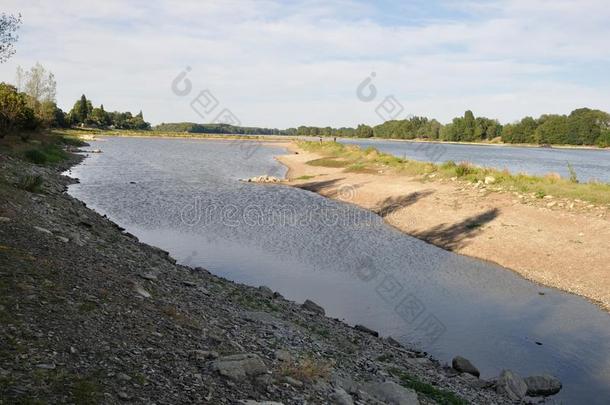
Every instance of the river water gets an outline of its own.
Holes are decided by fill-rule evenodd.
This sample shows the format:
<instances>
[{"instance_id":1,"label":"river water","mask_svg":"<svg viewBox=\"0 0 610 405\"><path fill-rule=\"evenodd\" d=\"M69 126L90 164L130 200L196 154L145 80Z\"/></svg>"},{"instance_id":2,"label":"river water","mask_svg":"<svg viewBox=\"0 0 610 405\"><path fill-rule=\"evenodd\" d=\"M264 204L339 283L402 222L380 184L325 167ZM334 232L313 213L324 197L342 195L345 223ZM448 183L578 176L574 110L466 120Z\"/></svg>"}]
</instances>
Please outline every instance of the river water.
<instances>
[{"instance_id":1,"label":"river water","mask_svg":"<svg viewBox=\"0 0 610 405\"><path fill-rule=\"evenodd\" d=\"M579 181L585 182L594 181L610 183L610 150L526 147L437 143L410 142L390 140L342 138L340 142L358 145L365 148L372 146L383 152L403 158L439 163L451 160L457 163L464 161L470 162L480 166L496 168L500 170L507 169L512 173L526 173L532 175L544 175L550 173L557 173L566 178L570 177L568 165L573 167Z\"/></svg>"},{"instance_id":2,"label":"river water","mask_svg":"<svg viewBox=\"0 0 610 405\"><path fill-rule=\"evenodd\" d=\"M610 397L610 316L582 298L536 285L499 266L448 252L401 233L383 223L378 216L354 206L330 200L311 192L286 186L243 183L237 179L263 174L283 175L286 171L273 157L284 152L283 148L225 141L170 139L110 138L93 142L90 148L100 148L104 153L91 155L71 172L81 183L70 186L69 193L110 218L147 243L162 247L183 264L203 267L220 276L254 286L267 285L290 299L301 302L308 298L322 305L330 316L342 319L351 324L360 323L411 346L426 350L443 362L458 354L470 359L482 371L482 377L496 377L503 368L510 368L524 375L547 373L560 377L565 387L555 399L568 403L605 404Z\"/></svg>"}]
</instances>

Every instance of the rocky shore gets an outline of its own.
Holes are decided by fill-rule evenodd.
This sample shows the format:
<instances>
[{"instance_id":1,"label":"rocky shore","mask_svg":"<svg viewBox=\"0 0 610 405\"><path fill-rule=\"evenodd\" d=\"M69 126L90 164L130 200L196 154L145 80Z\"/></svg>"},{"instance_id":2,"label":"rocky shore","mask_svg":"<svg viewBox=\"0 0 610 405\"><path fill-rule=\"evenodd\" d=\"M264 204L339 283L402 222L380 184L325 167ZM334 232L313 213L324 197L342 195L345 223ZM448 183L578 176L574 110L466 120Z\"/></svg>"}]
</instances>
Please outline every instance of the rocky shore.
<instances>
[{"instance_id":1,"label":"rocky shore","mask_svg":"<svg viewBox=\"0 0 610 405\"><path fill-rule=\"evenodd\" d=\"M420 352L406 349L392 339L380 337L363 327L356 328L325 316L324 310L309 300L301 306L266 288L241 285L213 275L204 269L179 266L167 253L145 244L65 193L70 180L59 173L80 159L76 156L63 167L37 166L0 154L0 353L0 404L25 403L127 403L166 404L189 403L231 404L463 404L503 404L522 399L528 389L511 373L494 382L479 379L469 362L458 359L454 366L444 365ZM545 382L539 378L532 382L545 389Z\"/></svg>"}]
</instances>

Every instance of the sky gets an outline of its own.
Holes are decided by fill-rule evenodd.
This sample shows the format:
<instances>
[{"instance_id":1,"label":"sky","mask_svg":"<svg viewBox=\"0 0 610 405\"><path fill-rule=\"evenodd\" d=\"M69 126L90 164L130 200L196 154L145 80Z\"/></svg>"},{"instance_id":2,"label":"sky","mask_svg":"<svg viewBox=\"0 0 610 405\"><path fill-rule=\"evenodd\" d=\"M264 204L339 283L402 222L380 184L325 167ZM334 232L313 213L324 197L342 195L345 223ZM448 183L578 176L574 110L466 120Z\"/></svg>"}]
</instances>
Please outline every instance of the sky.
<instances>
[{"instance_id":1,"label":"sky","mask_svg":"<svg viewBox=\"0 0 610 405\"><path fill-rule=\"evenodd\" d=\"M67 111L83 93L96 105L104 104L106 110L143 111L145 119L154 124L165 122L213 122L230 110L233 122L245 125L283 128L305 125L338 127L380 123L387 118L404 118L412 114L436 118L445 123L470 108L476 115L499 119L503 123L546 113L566 113L584 106L610 111L610 10L607 0L510 0L398 1L318 0L128 1L51 1L3 0L0 12L22 13L23 21L14 57L0 65L0 81L14 82L17 65L27 69L38 61L55 74L57 82L57 103ZM396 108L390 113L387 108L389 97Z\"/></svg>"}]
</instances>

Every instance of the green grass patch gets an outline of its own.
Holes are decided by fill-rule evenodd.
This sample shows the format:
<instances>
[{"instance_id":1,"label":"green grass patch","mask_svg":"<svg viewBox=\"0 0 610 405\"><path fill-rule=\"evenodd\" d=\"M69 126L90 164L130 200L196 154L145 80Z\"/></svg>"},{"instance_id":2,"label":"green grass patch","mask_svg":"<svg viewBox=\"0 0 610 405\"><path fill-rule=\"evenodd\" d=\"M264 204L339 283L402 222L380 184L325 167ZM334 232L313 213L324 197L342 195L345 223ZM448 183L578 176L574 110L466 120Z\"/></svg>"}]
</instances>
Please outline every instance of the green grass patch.
<instances>
[{"instance_id":1,"label":"green grass patch","mask_svg":"<svg viewBox=\"0 0 610 405\"><path fill-rule=\"evenodd\" d=\"M30 149L26 150L23 154L24 158L29 161L33 163L41 165L46 164L51 164L58 163L66 159L67 159L68 155L59 144L54 143L48 144L42 144Z\"/></svg>"},{"instance_id":2,"label":"green grass patch","mask_svg":"<svg viewBox=\"0 0 610 405\"><path fill-rule=\"evenodd\" d=\"M440 389L430 384L422 382L416 378L398 369L393 369L389 372L399 378L401 383L404 387L409 388L441 405L467 405L470 403L451 392Z\"/></svg>"},{"instance_id":3,"label":"green grass patch","mask_svg":"<svg viewBox=\"0 0 610 405\"><path fill-rule=\"evenodd\" d=\"M343 160L339 160L336 158L330 157L332 158L323 158L312 160L305 163L312 166L328 167L331 168L343 168L349 166L350 162Z\"/></svg>"},{"instance_id":4,"label":"green grass patch","mask_svg":"<svg viewBox=\"0 0 610 405\"><path fill-rule=\"evenodd\" d=\"M42 176L38 175L26 175L21 178L17 184L18 188L23 190L35 193L39 193L41 191L44 180Z\"/></svg>"},{"instance_id":5,"label":"green grass patch","mask_svg":"<svg viewBox=\"0 0 610 405\"><path fill-rule=\"evenodd\" d=\"M450 161L440 164L403 159L388 154L382 153L371 147L363 149L355 145L346 145L334 142L315 142L299 141L298 146L307 151L322 155L322 158L313 160L307 163L316 166L343 168L347 171L372 173L381 170L385 171L389 169L395 173L413 176L419 176L436 173L436 178L456 178L473 183L484 182L486 177L490 176L494 178L493 187L498 187L502 190L533 194L540 198L549 195L561 198L578 199L600 204L610 204L610 183L579 183L573 170L570 171L570 178L562 178L557 175L548 175L543 177L524 174L512 174L507 171L475 166L467 162L457 163Z\"/></svg>"},{"instance_id":6,"label":"green grass patch","mask_svg":"<svg viewBox=\"0 0 610 405\"><path fill-rule=\"evenodd\" d=\"M316 177L315 175L304 175L302 176L298 177L294 180L309 180Z\"/></svg>"}]
</instances>

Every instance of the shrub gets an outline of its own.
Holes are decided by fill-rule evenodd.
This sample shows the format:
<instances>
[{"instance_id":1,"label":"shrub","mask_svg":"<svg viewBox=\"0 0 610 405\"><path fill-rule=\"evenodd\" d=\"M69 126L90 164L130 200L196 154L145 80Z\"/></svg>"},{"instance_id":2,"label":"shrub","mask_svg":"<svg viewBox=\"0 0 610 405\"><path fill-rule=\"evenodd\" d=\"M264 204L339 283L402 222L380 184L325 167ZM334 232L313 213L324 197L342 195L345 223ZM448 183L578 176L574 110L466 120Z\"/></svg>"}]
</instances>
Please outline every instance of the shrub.
<instances>
[{"instance_id":1,"label":"shrub","mask_svg":"<svg viewBox=\"0 0 610 405\"><path fill-rule=\"evenodd\" d=\"M466 162L461 162L460 164L455 167L456 174L459 178L460 177L466 176L475 172L475 170L470 163Z\"/></svg>"},{"instance_id":2,"label":"shrub","mask_svg":"<svg viewBox=\"0 0 610 405\"><path fill-rule=\"evenodd\" d=\"M47 162L47 156L41 150L37 149L30 149L32 150L27 150L24 154L27 160L28 160L33 163L38 164L43 164Z\"/></svg>"},{"instance_id":3,"label":"shrub","mask_svg":"<svg viewBox=\"0 0 610 405\"><path fill-rule=\"evenodd\" d=\"M20 179L18 184L18 188L31 192L35 192L36 193L40 191L42 187L43 183L43 177L39 175L25 175Z\"/></svg>"},{"instance_id":4,"label":"shrub","mask_svg":"<svg viewBox=\"0 0 610 405\"><path fill-rule=\"evenodd\" d=\"M576 172L573 166L568 162L567 164L570 177L569 178L571 183L579 183Z\"/></svg>"}]
</instances>

